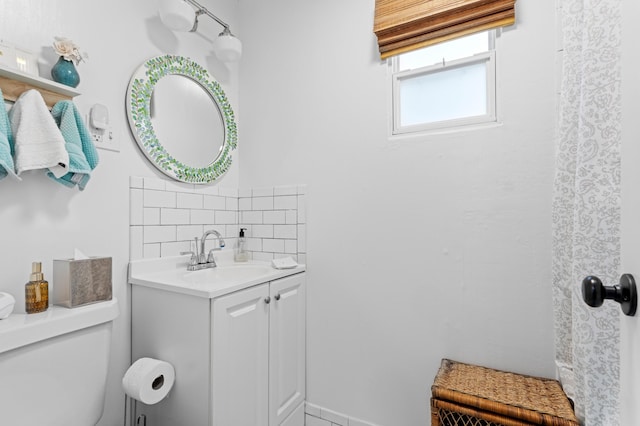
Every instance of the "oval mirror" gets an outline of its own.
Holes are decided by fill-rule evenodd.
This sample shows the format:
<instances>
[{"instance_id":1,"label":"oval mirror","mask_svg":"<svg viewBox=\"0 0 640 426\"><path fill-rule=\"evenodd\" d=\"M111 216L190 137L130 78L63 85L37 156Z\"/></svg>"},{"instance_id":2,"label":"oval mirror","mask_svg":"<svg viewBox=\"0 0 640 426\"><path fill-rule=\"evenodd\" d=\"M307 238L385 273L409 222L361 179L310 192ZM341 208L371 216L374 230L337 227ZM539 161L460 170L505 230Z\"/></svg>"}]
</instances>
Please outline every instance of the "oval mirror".
<instances>
[{"instance_id":1,"label":"oval mirror","mask_svg":"<svg viewBox=\"0 0 640 426\"><path fill-rule=\"evenodd\" d=\"M203 184L210 183L224 174L231 165L231 153L237 146L237 129L232 108L218 82L214 80L205 68L185 57L166 55L150 59L142 64L132 76L127 93L127 114L131 130L139 147L145 155L157 168L170 177L183 182Z\"/></svg>"}]
</instances>

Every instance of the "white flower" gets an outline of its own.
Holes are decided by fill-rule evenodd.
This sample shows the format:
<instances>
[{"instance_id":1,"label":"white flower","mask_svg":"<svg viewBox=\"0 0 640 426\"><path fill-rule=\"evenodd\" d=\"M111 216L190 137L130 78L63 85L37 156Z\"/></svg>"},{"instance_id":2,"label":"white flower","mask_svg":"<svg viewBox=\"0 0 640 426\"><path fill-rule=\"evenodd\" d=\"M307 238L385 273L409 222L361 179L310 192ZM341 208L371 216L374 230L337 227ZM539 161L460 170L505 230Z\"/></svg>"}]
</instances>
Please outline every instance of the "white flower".
<instances>
[{"instance_id":1,"label":"white flower","mask_svg":"<svg viewBox=\"0 0 640 426\"><path fill-rule=\"evenodd\" d=\"M58 55L62 56L66 61L73 61L76 65L83 60L83 54L80 53L79 48L73 41L67 38L63 37L54 37L55 40L53 44L54 49Z\"/></svg>"}]
</instances>

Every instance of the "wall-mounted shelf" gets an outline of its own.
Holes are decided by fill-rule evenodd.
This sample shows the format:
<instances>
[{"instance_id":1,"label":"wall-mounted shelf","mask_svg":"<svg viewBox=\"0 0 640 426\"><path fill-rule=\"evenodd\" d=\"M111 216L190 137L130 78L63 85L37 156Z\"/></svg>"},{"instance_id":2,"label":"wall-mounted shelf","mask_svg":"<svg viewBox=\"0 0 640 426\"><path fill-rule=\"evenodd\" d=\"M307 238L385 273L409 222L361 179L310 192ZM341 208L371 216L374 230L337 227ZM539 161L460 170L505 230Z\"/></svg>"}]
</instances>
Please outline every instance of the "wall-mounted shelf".
<instances>
[{"instance_id":1,"label":"wall-mounted shelf","mask_svg":"<svg viewBox=\"0 0 640 426\"><path fill-rule=\"evenodd\" d=\"M74 97L80 95L80 92L71 87L40 77L31 75L12 69L6 68L0 65L0 88L4 96L5 101L14 101L24 92L31 89L36 89L41 93L48 107L52 108L55 103L61 100L70 100Z\"/></svg>"}]
</instances>

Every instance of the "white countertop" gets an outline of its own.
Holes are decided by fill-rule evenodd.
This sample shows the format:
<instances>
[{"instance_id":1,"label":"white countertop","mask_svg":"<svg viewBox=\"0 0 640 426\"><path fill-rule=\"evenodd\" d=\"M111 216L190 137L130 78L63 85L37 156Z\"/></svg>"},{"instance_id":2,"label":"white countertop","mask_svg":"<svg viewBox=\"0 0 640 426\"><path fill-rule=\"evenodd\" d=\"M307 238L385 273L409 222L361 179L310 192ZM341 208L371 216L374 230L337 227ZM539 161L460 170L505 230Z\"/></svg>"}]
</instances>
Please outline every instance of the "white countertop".
<instances>
[{"instance_id":1,"label":"white countertop","mask_svg":"<svg viewBox=\"0 0 640 426\"><path fill-rule=\"evenodd\" d=\"M299 273L304 272L306 267L300 264L294 268L288 269L274 269L269 262L256 261L234 262L226 253L216 257L218 267L194 271L187 271L189 256L177 256L131 261L129 265L129 284L137 285L206 298L214 298L256 285Z\"/></svg>"}]
</instances>

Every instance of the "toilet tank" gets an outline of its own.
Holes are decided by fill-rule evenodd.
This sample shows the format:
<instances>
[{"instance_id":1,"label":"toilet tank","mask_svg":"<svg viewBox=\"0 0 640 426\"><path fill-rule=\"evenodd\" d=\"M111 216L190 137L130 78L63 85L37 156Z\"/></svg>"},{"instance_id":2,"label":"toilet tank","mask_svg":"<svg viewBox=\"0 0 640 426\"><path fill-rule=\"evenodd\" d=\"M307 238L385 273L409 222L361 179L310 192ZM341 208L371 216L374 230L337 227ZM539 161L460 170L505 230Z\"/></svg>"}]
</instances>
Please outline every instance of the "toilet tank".
<instances>
[{"instance_id":1,"label":"toilet tank","mask_svg":"<svg viewBox=\"0 0 640 426\"><path fill-rule=\"evenodd\" d=\"M50 307L48 311L37 314L13 314L0 322L0 424L15 426L94 426L102 415L103 410L110 350L112 322L119 314L117 299L71 309L56 306Z\"/></svg>"}]
</instances>

